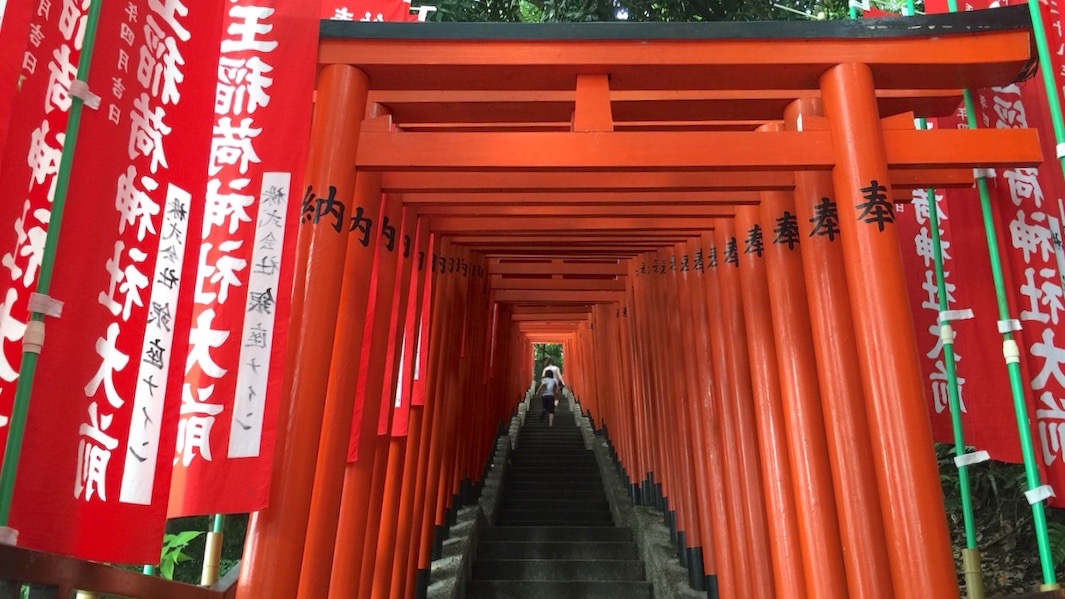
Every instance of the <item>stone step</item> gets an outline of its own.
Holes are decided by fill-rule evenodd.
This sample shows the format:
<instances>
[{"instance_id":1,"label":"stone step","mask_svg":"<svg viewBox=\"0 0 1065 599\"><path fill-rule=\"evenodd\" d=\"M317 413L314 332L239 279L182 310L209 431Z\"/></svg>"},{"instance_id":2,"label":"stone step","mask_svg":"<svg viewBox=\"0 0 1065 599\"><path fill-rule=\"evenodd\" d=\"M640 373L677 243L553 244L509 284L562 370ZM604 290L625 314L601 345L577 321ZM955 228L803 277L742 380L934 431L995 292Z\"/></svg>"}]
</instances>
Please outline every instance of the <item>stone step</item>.
<instances>
[{"instance_id":1,"label":"stone step","mask_svg":"<svg viewBox=\"0 0 1065 599\"><path fill-rule=\"evenodd\" d=\"M505 526L614 526L612 515L609 511L550 510L538 509L540 510L501 510L498 517L498 525Z\"/></svg>"},{"instance_id":2,"label":"stone step","mask_svg":"<svg viewBox=\"0 0 1065 599\"><path fill-rule=\"evenodd\" d=\"M537 490L513 491L504 489L501 497L502 501L523 500L533 501L544 500L577 501L606 501L606 497L605 493L602 489L582 490L567 490L563 491L551 490Z\"/></svg>"},{"instance_id":3,"label":"stone step","mask_svg":"<svg viewBox=\"0 0 1065 599\"><path fill-rule=\"evenodd\" d=\"M639 559L638 549L634 542L609 542L605 541L589 542L545 541L498 541L480 543L478 550L479 555L495 559L532 559L553 560L576 559L635 560Z\"/></svg>"},{"instance_id":4,"label":"stone step","mask_svg":"<svg viewBox=\"0 0 1065 599\"><path fill-rule=\"evenodd\" d=\"M652 585L646 582L581 582L565 581L471 581L468 597L474 599L652 599Z\"/></svg>"},{"instance_id":5,"label":"stone step","mask_svg":"<svg viewBox=\"0 0 1065 599\"><path fill-rule=\"evenodd\" d=\"M569 581L588 581L607 582L640 581L645 580L644 563L639 560L541 560L535 559L525 560L481 559L474 564L473 580Z\"/></svg>"},{"instance_id":6,"label":"stone step","mask_svg":"<svg viewBox=\"0 0 1065 599\"><path fill-rule=\"evenodd\" d=\"M510 541L536 542L543 541L596 542L633 542L633 531L628 528L613 527L563 526L558 527L550 526L520 526L500 527L496 526L483 529L480 534L480 541L485 542Z\"/></svg>"},{"instance_id":7,"label":"stone step","mask_svg":"<svg viewBox=\"0 0 1065 599\"><path fill-rule=\"evenodd\" d=\"M564 509L578 511L609 511L609 504L605 498L576 500L570 499L560 499L549 495L544 497L532 498L521 496L512 496L505 498L501 501L501 509L506 510Z\"/></svg>"},{"instance_id":8,"label":"stone step","mask_svg":"<svg viewBox=\"0 0 1065 599\"><path fill-rule=\"evenodd\" d=\"M507 480L505 486L506 490L519 492L530 491L601 491L603 487L601 480L585 481L520 481Z\"/></svg>"}]
</instances>

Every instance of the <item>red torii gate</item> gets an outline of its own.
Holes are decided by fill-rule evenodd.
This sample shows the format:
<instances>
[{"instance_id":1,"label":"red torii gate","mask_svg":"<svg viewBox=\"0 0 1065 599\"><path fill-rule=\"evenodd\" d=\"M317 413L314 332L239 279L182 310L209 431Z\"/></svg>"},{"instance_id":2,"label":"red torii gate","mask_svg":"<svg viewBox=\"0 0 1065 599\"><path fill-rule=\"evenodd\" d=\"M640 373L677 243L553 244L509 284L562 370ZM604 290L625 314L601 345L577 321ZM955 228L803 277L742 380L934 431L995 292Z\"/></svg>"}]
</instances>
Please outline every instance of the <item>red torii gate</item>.
<instances>
[{"instance_id":1,"label":"red torii gate","mask_svg":"<svg viewBox=\"0 0 1065 599\"><path fill-rule=\"evenodd\" d=\"M471 377L480 366L456 365L437 339L462 339L462 365L481 354L465 355L467 332L492 329L495 319L469 306L503 306L511 328L496 339L560 340L576 353L580 384L605 391L590 398L591 407L617 427L619 448L638 474L655 467L678 502L678 519L706 551L704 563L731 593L754 597L805 596L958 596L916 352L890 204L915 188L972 185L972 169L1036 165L1041 158L1036 133L1028 130L912 130L912 117L948 113L958 104L957 90L1012 82L1032 58L1024 11L1009 9L893 22L556 26L323 24L318 92L297 278L291 357L270 506L252 521L239 591L240 597L408 596L415 572L401 567L409 554L426 569L432 526L439 523L462 467L441 464L477 462L457 441L456 390L447 377ZM456 278L433 278L424 434L411 446L424 454L401 470L419 491L403 508L425 519L412 522L401 510L388 516L411 545L383 569L374 517L390 502L370 493L384 476L355 475L342 485L343 461L335 458L351 406L326 395L337 364L333 340L361 333L337 308L365 303L374 261L351 214L378 214L383 195L394 217L417 221L435 237L432 253L489 274L484 284L461 285ZM772 230L773 219L790 209L805 223L828 196L837 201L842 244L810 237L801 258L767 247L765 261L737 252L737 230ZM714 395L720 424L701 432L699 407L664 402L630 415L614 397ZM719 251L713 276L696 277L679 262ZM337 523L348 518L366 535L337 541ZM696 460L660 443L667 433L679 435ZM637 364L625 350L637 343L655 364ZM670 361L686 365L680 378L658 377ZM628 391L597 363L633 377ZM783 315L796 323L782 332L771 328ZM647 277L649 263L658 264L666 278ZM389 299L394 289L378 284L377 300ZM526 355L516 346L508 348L515 365ZM864 450L849 437L870 437ZM694 500L707 496L717 512ZM621 312L640 317L622 325Z\"/></svg>"}]
</instances>

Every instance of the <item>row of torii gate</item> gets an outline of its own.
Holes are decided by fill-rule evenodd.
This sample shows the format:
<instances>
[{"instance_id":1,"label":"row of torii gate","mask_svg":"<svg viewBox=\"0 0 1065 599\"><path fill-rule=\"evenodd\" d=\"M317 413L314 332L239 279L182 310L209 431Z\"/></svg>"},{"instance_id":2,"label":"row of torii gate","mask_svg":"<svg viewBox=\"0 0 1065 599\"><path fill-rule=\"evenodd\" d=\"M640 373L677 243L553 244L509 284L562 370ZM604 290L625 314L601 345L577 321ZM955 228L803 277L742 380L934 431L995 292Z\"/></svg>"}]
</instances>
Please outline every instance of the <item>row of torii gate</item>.
<instances>
[{"instance_id":1,"label":"row of torii gate","mask_svg":"<svg viewBox=\"0 0 1065 599\"><path fill-rule=\"evenodd\" d=\"M947 115L959 105L960 89L1007 85L1028 69L1033 53L1030 26L1023 8L907 19L825 23L554 25L323 23L317 96L300 241L290 358L270 507L252 518L238 597L410 597L429 566L434 534L488 458L498 424L509 417L531 380L531 342L565 342L565 376L596 422L605 425L633 488L660 483L687 541L725 597L957 597L958 589L891 203L918 188L972 186L974 168L1034 167L1042 158L1036 132L1028 130L914 130L913 117ZM413 410L407 439L361 440L359 461L345 466L355 356L368 351L373 373L382 341L363 337L361 321L372 291L378 305L411 305L410 319L427 306L428 362L420 366L425 404ZM394 222L406 222L425 258L429 277L392 278L385 253L372 251L367 215L377 214L382 201ZM749 232L759 227L763 242L752 250ZM362 420L379 419L368 404Z\"/></svg>"}]
</instances>

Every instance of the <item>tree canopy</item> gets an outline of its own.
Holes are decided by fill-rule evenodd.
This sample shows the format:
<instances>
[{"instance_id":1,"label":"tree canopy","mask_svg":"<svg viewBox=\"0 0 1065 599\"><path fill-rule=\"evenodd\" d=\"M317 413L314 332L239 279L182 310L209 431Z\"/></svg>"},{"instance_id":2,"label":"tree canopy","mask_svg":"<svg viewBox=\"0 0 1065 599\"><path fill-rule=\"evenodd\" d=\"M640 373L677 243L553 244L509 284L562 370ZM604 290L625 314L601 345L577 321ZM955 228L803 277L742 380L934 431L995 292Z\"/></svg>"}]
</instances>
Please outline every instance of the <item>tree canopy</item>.
<instances>
[{"instance_id":1,"label":"tree canopy","mask_svg":"<svg viewBox=\"0 0 1065 599\"><path fill-rule=\"evenodd\" d=\"M438 10L429 18L440 21L489 22L543 22L670 21L674 22L830 19L847 18L848 0L438 0ZM905 0L875 0L873 4L888 12L900 12Z\"/></svg>"}]
</instances>

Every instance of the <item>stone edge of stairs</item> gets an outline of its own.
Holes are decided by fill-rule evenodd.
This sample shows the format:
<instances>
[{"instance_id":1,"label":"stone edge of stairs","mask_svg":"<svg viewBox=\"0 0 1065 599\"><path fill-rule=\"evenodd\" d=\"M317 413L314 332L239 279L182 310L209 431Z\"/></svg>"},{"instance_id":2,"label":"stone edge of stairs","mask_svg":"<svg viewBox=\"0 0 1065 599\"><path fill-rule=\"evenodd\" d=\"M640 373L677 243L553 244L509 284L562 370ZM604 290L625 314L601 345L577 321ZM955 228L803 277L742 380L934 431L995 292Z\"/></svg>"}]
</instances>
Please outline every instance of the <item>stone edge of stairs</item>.
<instances>
[{"instance_id":1,"label":"stone edge of stairs","mask_svg":"<svg viewBox=\"0 0 1065 599\"><path fill-rule=\"evenodd\" d=\"M618 526L632 528L640 556L644 560L647 580L653 584L655 599L707 599L707 592L697 592L689 586L687 570L680 563L669 537L669 530L663 523L662 513L652 508L641 506L637 507L632 504L628 488L621 479L610 456L606 440L597 437L582 407L571 397L575 417L587 447L593 450L601 473L611 511Z\"/></svg>"},{"instance_id":2,"label":"stone edge of stairs","mask_svg":"<svg viewBox=\"0 0 1065 599\"><path fill-rule=\"evenodd\" d=\"M517 443L529 404L529 393L525 400L519 404L517 413L511 420L507 434L498 438L490 472L486 478L477 504L463 507L459 511L456 524L450 528L448 538L444 543L441 559L432 561L427 599L463 599L472 576L476 545L480 530L495 519L501 503L501 489L508 459Z\"/></svg>"}]
</instances>

